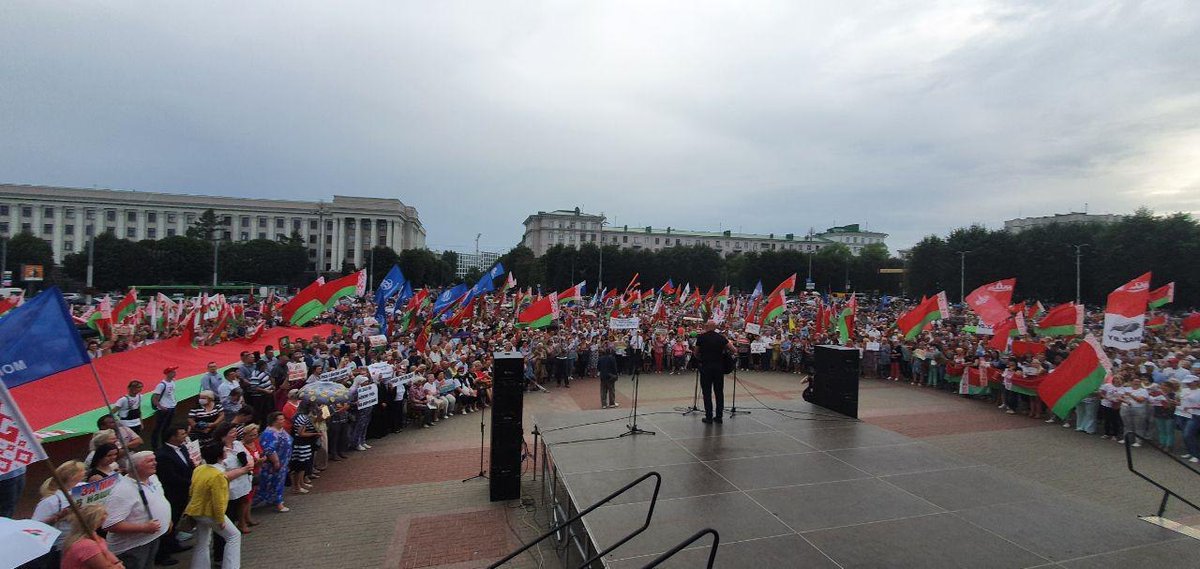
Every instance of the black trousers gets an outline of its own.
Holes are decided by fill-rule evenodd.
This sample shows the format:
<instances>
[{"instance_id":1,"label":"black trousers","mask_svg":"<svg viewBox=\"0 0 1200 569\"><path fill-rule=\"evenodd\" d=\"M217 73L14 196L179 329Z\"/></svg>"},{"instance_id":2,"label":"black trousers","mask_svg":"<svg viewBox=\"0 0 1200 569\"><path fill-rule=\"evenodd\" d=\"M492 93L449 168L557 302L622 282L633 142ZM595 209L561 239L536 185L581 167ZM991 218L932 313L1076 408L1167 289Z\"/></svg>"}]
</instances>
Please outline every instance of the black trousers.
<instances>
[{"instance_id":1,"label":"black trousers","mask_svg":"<svg viewBox=\"0 0 1200 569\"><path fill-rule=\"evenodd\" d=\"M714 417L713 401L714 395L716 400L716 417L722 417L724 409L724 376L722 367L701 366L700 371L700 384L703 396L704 409L706 418Z\"/></svg>"}]
</instances>

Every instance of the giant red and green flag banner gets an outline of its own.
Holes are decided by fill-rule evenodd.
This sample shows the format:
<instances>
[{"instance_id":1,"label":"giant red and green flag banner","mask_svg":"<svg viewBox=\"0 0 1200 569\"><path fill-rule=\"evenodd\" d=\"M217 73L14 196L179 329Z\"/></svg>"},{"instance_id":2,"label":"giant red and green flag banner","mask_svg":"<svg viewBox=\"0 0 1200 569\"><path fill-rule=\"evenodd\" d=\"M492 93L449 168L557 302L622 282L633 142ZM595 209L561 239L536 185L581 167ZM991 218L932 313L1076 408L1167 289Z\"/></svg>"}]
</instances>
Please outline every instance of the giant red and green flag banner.
<instances>
[{"instance_id":1,"label":"giant red and green flag banner","mask_svg":"<svg viewBox=\"0 0 1200 569\"><path fill-rule=\"evenodd\" d=\"M1035 333L1040 336L1051 337L1062 336L1079 335L1083 333L1084 315L1084 309L1082 305L1070 302L1059 305L1052 309L1038 321L1035 327Z\"/></svg>"},{"instance_id":2,"label":"giant red and green flag banner","mask_svg":"<svg viewBox=\"0 0 1200 569\"><path fill-rule=\"evenodd\" d=\"M1148 307L1152 309L1156 309L1166 304L1173 302L1175 291L1175 283L1171 282L1161 287L1150 291L1148 298Z\"/></svg>"},{"instance_id":3,"label":"giant red and green flag banner","mask_svg":"<svg viewBox=\"0 0 1200 569\"><path fill-rule=\"evenodd\" d=\"M531 304L518 315L518 319L517 326L535 329L544 327L550 325L553 321L558 309L556 293L552 293L536 301Z\"/></svg>"},{"instance_id":4,"label":"giant red and green flag banner","mask_svg":"<svg viewBox=\"0 0 1200 569\"><path fill-rule=\"evenodd\" d=\"M850 334L854 327L855 316L857 308L856 294L852 294L850 300L844 308L838 313L836 325L839 336L839 343L843 345L849 344Z\"/></svg>"},{"instance_id":5,"label":"giant red and green flag banner","mask_svg":"<svg viewBox=\"0 0 1200 569\"><path fill-rule=\"evenodd\" d=\"M924 300L897 320L897 327L904 335L905 339L915 339L925 327L934 321L939 320L949 314L948 303L945 292L943 291Z\"/></svg>"},{"instance_id":6,"label":"giant red and green flag banner","mask_svg":"<svg viewBox=\"0 0 1200 569\"><path fill-rule=\"evenodd\" d=\"M759 324L766 325L781 315L784 311L786 307L786 294L784 290L777 290L768 297L767 302L762 312L762 317Z\"/></svg>"},{"instance_id":7,"label":"giant red and green flag banner","mask_svg":"<svg viewBox=\"0 0 1200 569\"><path fill-rule=\"evenodd\" d=\"M281 312L284 321L290 322L297 311L306 306L316 298L320 289L325 283L324 277L319 277L302 289L282 307Z\"/></svg>"},{"instance_id":8,"label":"giant red and green flag banner","mask_svg":"<svg viewBox=\"0 0 1200 569\"><path fill-rule=\"evenodd\" d=\"M366 291L366 270L361 270L357 272L326 283L319 288L313 299L307 302L293 313L290 324L297 326L305 324L336 304L339 299L350 296L363 296Z\"/></svg>"},{"instance_id":9,"label":"giant red and green flag banner","mask_svg":"<svg viewBox=\"0 0 1200 569\"><path fill-rule=\"evenodd\" d=\"M132 314L137 308L137 296L136 289L130 288L126 295L119 301L115 305L112 310L112 322L117 324L124 323L125 319Z\"/></svg>"},{"instance_id":10,"label":"giant red and green flag banner","mask_svg":"<svg viewBox=\"0 0 1200 569\"><path fill-rule=\"evenodd\" d=\"M1141 346L1143 336L1149 293L1151 273L1147 272L1116 289L1108 296L1104 319L1103 346L1126 350L1135 349Z\"/></svg>"},{"instance_id":11,"label":"giant red and green flag banner","mask_svg":"<svg viewBox=\"0 0 1200 569\"><path fill-rule=\"evenodd\" d=\"M1189 340L1200 341L1200 312L1196 313L1193 313L1183 318L1182 323L1182 331L1185 338Z\"/></svg>"},{"instance_id":12,"label":"giant red and green flag banner","mask_svg":"<svg viewBox=\"0 0 1200 569\"><path fill-rule=\"evenodd\" d=\"M1098 341L1089 334L1070 355L1041 381L1036 393L1053 411L1057 417L1067 417L1081 400L1098 390L1101 385L1110 381L1112 370L1111 362Z\"/></svg>"},{"instance_id":13,"label":"giant red and green flag banner","mask_svg":"<svg viewBox=\"0 0 1200 569\"><path fill-rule=\"evenodd\" d=\"M1015 277L986 284L979 287L966 296L965 303L979 316L980 320L985 326L994 327L1009 317L1008 307L1011 301L1016 281Z\"/></svg>"}]
</instances>

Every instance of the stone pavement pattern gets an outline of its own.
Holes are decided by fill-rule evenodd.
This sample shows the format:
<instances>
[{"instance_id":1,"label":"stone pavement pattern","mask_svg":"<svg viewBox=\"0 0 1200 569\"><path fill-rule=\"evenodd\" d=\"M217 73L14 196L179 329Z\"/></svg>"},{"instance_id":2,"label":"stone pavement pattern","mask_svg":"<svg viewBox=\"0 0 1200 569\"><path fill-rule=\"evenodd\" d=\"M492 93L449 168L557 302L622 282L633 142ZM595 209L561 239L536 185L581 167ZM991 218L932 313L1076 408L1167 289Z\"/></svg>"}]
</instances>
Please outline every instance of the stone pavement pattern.
<instances>
[{"instance_id":1,"label":"stone pavement pattern","mask_svg":"<svg viewBox=\"0 0 1200 569\"><path fill-rule=\"evenodd\" d=\"M333 463L308 496L288 496L289 514L255 510L261 524L243 542L244 567L311 567L464 568L484 566L541 532L547 521L540 507L540 482L532 482L527 462L523 494L536 504L490 503L486 480L461 481L479 470L479 414L457 416L430 429L413 429L375 441L371 450L354 453L348 462ZM863 380L860 403L862 419L938 447L1048 485L1069 495L1111 508L1119 515L1152 514L1161 495L1125 469L1122 446L1051 424L998 412L993 405L923 388L875 380ZM773 413L760 407L763 403L785 407L787 401L801 398L800 376L787 374L742 372L737 404L756 413ZM551 392L526 394L526 418L540 413L599 409L598 381L587 379L575 381L570 389L551 387ZM645 375L640 385L640 406L659 409L691 404L694 376ZM1173 486L1199 494L1197 479L1144 448L1137 458ZM506 567L559 567L549 546L515 560ZM624 411L630 407L633 388L627 378L618 381L618 399ZM731 403L731 388L726 387L727 405ZM179 567L188 567L183 553Z\"/></svg>"}]
</instances>

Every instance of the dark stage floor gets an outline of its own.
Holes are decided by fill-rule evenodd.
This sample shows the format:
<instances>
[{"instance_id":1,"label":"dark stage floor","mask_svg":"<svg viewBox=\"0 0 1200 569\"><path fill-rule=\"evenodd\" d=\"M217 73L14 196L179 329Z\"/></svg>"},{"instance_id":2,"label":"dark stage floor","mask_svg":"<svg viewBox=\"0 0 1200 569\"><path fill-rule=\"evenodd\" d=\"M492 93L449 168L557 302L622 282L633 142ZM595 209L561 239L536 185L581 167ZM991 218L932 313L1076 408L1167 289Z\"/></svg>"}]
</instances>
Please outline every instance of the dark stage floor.
<instances>
[{"instance_id":1,"label":"dark stage floor","mask_svg":"<svg viewBox=\"0 0 1200 569\"><path fill-rule=\"evenodd\" d=\"M1200 557L1200 542L1135 518L1057 495L1052 489L939 450L888 430L851 420L798 401L788 401L788 408L809 412L787 417L762 408L715 425L702 424L698 415L644 411L638 425L658 435L592 441L624 432L626 420L572 428L561 427L628 416L628 409L537 416L559 484L579 510L648 471L656 470L664 477L662 490L651 528L604 559L608 567L638 568L698 530L709 526L719 531L718 568L954 567L987 568L1063 567L1070 568L1188 565ZM607 547L640 523L650 502L650 483L585 517L585 531L598 549ZM676 555L669 567L703 567L706 545Z\"/></svg>"}]
</instances>

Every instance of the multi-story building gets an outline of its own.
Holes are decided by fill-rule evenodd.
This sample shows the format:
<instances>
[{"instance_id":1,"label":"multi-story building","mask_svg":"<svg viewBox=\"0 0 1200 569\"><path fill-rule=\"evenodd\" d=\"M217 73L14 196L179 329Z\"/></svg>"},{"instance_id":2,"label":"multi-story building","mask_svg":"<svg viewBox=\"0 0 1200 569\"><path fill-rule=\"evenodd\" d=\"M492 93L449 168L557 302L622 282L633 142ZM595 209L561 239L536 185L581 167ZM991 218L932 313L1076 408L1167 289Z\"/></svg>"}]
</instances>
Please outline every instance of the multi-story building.
<instances>
[{"instance_id":1,"label":"multi-story building","mask_svg":"<svg viewBox=\"0 0 1200 569\"><path fill-rule=\"evenodd\" d=\"M671 227L657 228L650 226L608 225L603 215L585 213L576 208L571 210L540 211L527 217L523 223L525 227L522 243L540 257L553 245L579 246L587 242L633 249L660 250L667 247L701 245L713 248L723 256L750 251L789 250L804 252L814 252L834 243L843 243L856 255L865 245L884 242L888 234L860 230L857 224L831 228L821 233L797 234L760 234L733 232L729 230L713 232L679 229Z\"/></svg>"},{"instance_id":2,"label":"multi-story building","mask_svg":"<svg viewBox=\"0 0 1200 569\"><path fill-rule=\"evenodd\" d=\"M486 271L492 267L501 257L501 253L482 251L477 252L455 252L457 256L456 277L461 280L466 276L470 269L474 268L481 271Z\"/></svg>"},{"instance_id":3,"label":"multi-story building","mask_svg":"<svg viewBox=\"0 0 1200 569\"><path fill-rule=\"evenodd\" d=\"M107 232L129 240L159 239L184 234L206 210L212 209L218 220L217 236L225 240L242 241L257 239L281 240L297 232L309 249L310 269L339 270L345 261L361 268L368 261L370 248L380 244L398 251L425 247L426 232L415 209L396 199L357 197L335 195L330 202L318 202L175 194L104 189L89 189L0 184L0 236L10 236L26 231L51 243L55 261L60 263L66 254L83 250L89 238Z\"/></svg>"},{"instance_id":4,"label":"multi-story building","mask_svg":"<svg viewBox=\"0 0 1200 569\"><path fill-rule=\"evenodd\" d=\"M1123 220L1126 216L1117 214L1090 214L1082 212L1072 212L1063 214L1055 214L1048 216L1028 217L1005 220L1004 225L1005 230L1010 233L1018 233L1034 227L1055 224L1086 224L1090 223L1105 224L1117 223Z\"/></svg>"}]
</instances>

